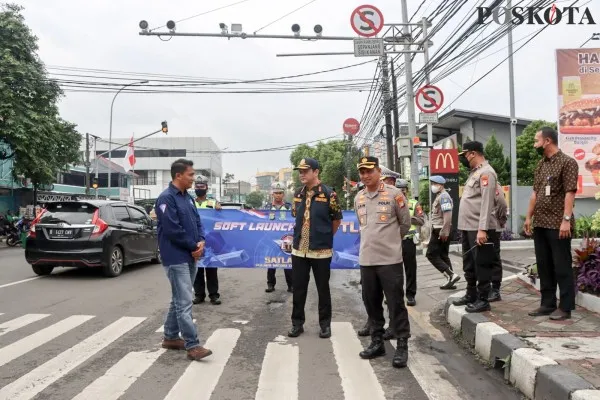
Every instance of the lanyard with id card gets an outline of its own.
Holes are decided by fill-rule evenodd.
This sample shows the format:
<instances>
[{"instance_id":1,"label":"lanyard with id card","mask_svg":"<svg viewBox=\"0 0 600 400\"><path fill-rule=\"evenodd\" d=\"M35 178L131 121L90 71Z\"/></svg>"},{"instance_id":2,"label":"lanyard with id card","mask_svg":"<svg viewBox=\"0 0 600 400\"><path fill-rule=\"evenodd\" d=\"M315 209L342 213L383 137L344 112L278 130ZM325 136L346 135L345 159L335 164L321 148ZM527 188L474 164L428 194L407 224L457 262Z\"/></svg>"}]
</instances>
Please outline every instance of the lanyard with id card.
<instances>
[{"instance_id":1,"label":"lanyard with id card","mask_svg":"<svg viewBox=\"0 0 600 400\"><path fill-rule=\"evenodd\" d=\"M547 177L547 183L545 187L545 196L550 196L551 194L551 187L550 185L551 177Z\"/></svg>"}]
</instances>

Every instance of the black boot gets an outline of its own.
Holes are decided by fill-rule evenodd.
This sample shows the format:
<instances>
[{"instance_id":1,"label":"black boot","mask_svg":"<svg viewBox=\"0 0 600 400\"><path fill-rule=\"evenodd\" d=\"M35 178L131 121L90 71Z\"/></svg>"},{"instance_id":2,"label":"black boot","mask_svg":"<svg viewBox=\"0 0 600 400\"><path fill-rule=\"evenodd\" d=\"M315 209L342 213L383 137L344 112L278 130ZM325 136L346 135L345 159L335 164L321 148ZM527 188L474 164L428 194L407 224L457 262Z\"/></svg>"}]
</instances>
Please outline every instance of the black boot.
<instances>
[{"instance_id":1,"label":"black boot","mask_svg":"<svg viewBox=\"0 0 600 400\"><path fill-rule=\"evenodd\" d=\"M405 337L401 339L398 339L397 346L392 362L392 366L395 368L403 368L407 366L408 354L408 341Z\"/></svg>"},{"instance_id":2,"label":"black boot","mask_svg":"<svg viewBox=\"0 0 600 400\"><path fill-rule=\"evenodd\" d=\"M373 359L377 357L383 356L386 354L385 345L381 337L377 338L374 338L368 348L359 353L359 356L363 359Z\"/></svg>"},{"instance_id":3,"label":"black boot","mask_svg":"<svg viewBox=\"0 0 600 400\"><path fill-rule=\"evenodd\" d=\"M193 304L198 304L203 303L205 302L205 298L203 297L195 297L193 300Z\"/></svg>"},{"instance_id":4,"label":"black boot","mask_svg":"<svg viewBox=\"0 0 600 400\"><path fill-rule=\"evenodd\" d=\"M383 335L383 340L390 340L394 338L394 336L390 328L388 327Z\"/></svg>"},{"instance_id":5,"label":"black boot","mask_svg":"<svg viewBox=\"0 0 600 400\"><path fill-rule=\"evenodd\" d=\"M479 299L473 303L466 306L465 311L469 313L477 313L481 312L490 311L491 309L489 302L488 303L487 298L485 299Z\"/></svg>"},{"instance_id":6,"label":"black boot","mask_svg":"<svg viewBox=\"0 0 600 400\"><path fill-rule=\"evenodd\" d=\"M274 291L275 289L275 288L273 284L268 284L268 286L266 290L265 288L265 292L269 293Z\"/></svg>"},{"instance_id":7,"label":"black boot","mask_svg":"<svg viewBox=\"0 0 600 400\"><path fill-rule=\"evenodd\" d=\"M492 289L489 294L488 298L488 302L493 302L500 301L502 300L499 289Z\"/></svg>"},{"instance_id":8,"label":"black boot","mask_svg":"<svg viewBox=\"0 0 600 400\"><path fill-rule=\"evenodd\" d=\"M466 295L458 299L453 301L452 304L456 306L460 306L467 305L471 303L473 303L477 300L476 296L467 294Z\"/></svg>"},{"instance_id":9,"label":"black boot","mask_svg":"<svg viewBox=\"0 0 600 400\"><path fill-rule=\"evenodd\" d=\"M460 276L456 274L452 271L447 271L443 273L447 279L447 282L443 285L440 286L440 289L447 290L451 290L456 288L455 283L459 281L461 278Z\"/></svg>"},{"instance_id":10,"label":"black boot","mask_svg":"<svg viewBox=\"0 0 600 400\"><path fill-rule=\"evenodd\" d=\"M369 336L370 334L370 329L369 322L367 321L362 329L358 330L358 336L363 336L361 337Z\"/></svg>"},{"instance_id":11,"label":"black boot","mask_svg":"<svg viewBox=\"0 0 600 400\"><path fill-rule=\"evenodd\" d=\"M288 336L291 337L297 337L304 332L303 326L293 326L288 332Z\"/></svg>"}]
</instances>

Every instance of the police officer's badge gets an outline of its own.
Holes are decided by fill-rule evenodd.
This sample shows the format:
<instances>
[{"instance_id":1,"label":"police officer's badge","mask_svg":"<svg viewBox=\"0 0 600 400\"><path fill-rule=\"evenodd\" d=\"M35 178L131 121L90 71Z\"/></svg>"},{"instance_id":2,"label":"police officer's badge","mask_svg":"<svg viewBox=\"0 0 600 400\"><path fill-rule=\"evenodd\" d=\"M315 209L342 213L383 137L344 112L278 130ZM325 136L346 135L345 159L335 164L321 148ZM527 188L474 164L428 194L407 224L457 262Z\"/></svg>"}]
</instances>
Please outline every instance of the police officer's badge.
<instances>
[{"instance_id":1,"label":"police officer's badge","mask_svg":"<svg viewBox=\"0 0 600 400\"><path fill-rule=\"evenodd\" d=\"M306 163L305 159L303 159L300 161L300 165L305 165Z\"/></svg>"},{"instance_id":2,"label":"police officer's badge","mask_svg":"<svg viewBox=\"0 0 600 400\"><path fill-rule=\"evenodd\" d=\"M362 158L361 162L364 163L366 163L368 161L367 158Z\"/></svg>"}]
</instances>

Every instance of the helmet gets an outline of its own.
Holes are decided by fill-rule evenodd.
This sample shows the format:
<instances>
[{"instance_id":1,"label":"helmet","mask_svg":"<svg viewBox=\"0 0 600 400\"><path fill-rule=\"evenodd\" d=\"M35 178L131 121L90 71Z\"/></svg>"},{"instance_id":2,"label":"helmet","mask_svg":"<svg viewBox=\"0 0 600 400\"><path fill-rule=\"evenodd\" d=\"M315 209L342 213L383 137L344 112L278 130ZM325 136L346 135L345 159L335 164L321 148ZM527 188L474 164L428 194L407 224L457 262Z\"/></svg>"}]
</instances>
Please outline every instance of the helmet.
<instances>
[{"instance_id":1,"label":"helmet","mask_svg":"<svg viewBox=\"0 0 600 400\"><path fill-rule=\"evenodd\" d=\"M395 184L396 188L408 188L409 183L407 180L403 179L398 179Z\"/></svg>"},{"instance_id":2,"label":"helmet","mask_svg":"<svg viewBox=\"0 0 600 400\"><path fill-rule=\"evenodd\" d=\"M401 175L397 173L384 166L381 166L381 178L379 179L383 180L387 178L391 178L395 180L399 178L400 176Z\"/></svg>"},{"instance_id":3,"label":"helmet","mask_svg":"<svg viewBox=\"0 0 600 400\"><path fill-rule=\"evenodd\" d=\"M195 186L194 189L197 190L208 190L208 182L205 178L201 177L198 177L195 182Z\"/></svg>"},{"instance_id":4,"label":"helmet","mask_svg":"<svg viewBox=\"0 0 600 400\"><path fill-rule=\"evenodd\" d=\"M285 192L285 186L283 183L279 182L274 182L271 186L271 190L273 193L280 192Z\"/></svg>"}]
</instances>

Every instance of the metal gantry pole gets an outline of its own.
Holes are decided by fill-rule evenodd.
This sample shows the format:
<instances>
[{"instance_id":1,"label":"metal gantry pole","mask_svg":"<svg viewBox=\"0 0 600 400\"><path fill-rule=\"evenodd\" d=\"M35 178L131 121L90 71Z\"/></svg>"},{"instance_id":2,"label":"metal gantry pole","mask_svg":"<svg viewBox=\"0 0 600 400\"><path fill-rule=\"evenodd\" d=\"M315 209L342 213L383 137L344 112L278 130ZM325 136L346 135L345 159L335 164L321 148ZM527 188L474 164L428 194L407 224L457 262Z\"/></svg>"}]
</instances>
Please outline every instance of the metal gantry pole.
<instances>
[{"instance_id":1,"label":"metal gantry pole","mask_svg":"<svg viewBox=\"0 0 600 400\"><path fill-rule=\"evenodd\" d=\"M392 105L394 129L394 160L395 166L394 170L399 173L402 173L396 144L398 143L400 127L399 126L398 98L397 91L397 81L395 72L394 62L392 58L390 65L391 70L392 88L392 99L393 103Z\"/></svg>"},{"instance_id":2,"label":"metal gantry pole","mask_svg":"<svg viewBox=\"0 0 600 400\"><path fill-rule=\"evenodd\" d=\"M404 53L406 85L406 91L407 115L409 135L413 140L417 135L416 130L415 111L412 68L411 53ZM411 180L412 194L413 200L419 196L419 173L418 169L417 156L413 145L413 149L411 159ZM402 13L403 31L404 35L410 35L410 29L408 23L408 13L407 0L401 0ZM410 50L410 44L404 44L404 50Z\"/></svg>"},{"instance_id":3,"label":"metal gantry pole","mask_svg":"<svg viewBox=\"0 0 600 400\"><path fill-rule=\"evenodd\" d=\"M514 234L518 234L518 217L516 209L517 197L517 166L516 143L516 125L515 106L514 83L513 47L512 24L511 18L507 19L508 27L508 49L509 55L508 59L509 79L509 91L510 113L510 172L511 178L510 201L511 225L511 229ZM507 9L510 10L512 1L511 0L507 0Z\"/></svg>"},{"instance_id":4,"label":"metal gantry pole","mask_svg":"<svg viewBox=\"0 0 600 400\"><path fill-rule=\"evenodd\" d=\"M391 98L390 93L390 88L388 64L388 57L386 55L381 57L380 61L381 63L382 77L383 109L385 117L385 132L386 130L385 138L386 140L387 166L390 170L394 170L394 157L392 124L391 113L391 107L390 102Z\"/></svg>"},{"instance_id":5,"label":"metal gantry pole","mask_svg":"<svg viewBox=\"0 0 600 400\"><path fill-rule=\"evenodd\" d=\"M424 50L424 68L425 74L426 84L430 84L429 57L429 48L427 35L429 22L425 16L422 20L423 24L423 30L424 42L423 46ZM433 125L429 123L427 125L427 134L428 156L428 176L431 177L431 165L432 161L431 154L431 150L433 147ZM432 206L432 198L431 191L429 191L429 207L430 213Z\"/></svg>"}]
</instances>

